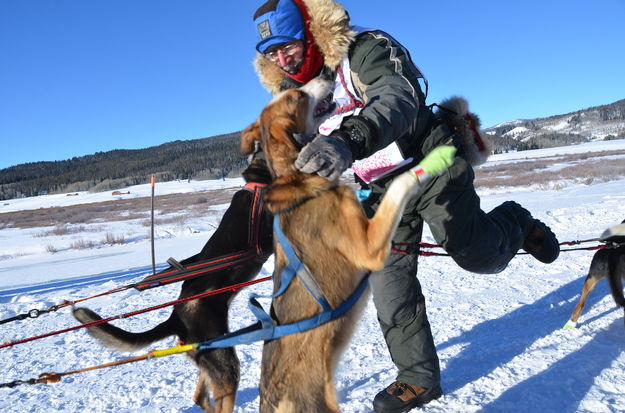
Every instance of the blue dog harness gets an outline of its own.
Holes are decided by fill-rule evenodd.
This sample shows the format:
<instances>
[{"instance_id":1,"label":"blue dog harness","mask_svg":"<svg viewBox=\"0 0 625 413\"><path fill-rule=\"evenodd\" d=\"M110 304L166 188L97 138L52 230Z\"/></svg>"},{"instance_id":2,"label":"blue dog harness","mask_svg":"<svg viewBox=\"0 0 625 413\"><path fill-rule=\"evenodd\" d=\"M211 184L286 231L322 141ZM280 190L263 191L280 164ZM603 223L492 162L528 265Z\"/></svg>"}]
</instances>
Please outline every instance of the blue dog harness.
<instances>
[{"instance_id":1,"label":"blue dog harness","mask_svg":"<svg viewBox=\"0 0 625 413\"><path fill-rule=\"evenodd\" d=\"M200 343L196 350L205 350L215 348L221 348L244 344L250 344L257 341L267 341L277 339L289 335L310 330L343 316L359 299L367 288L368 276L364 277L354 292L340 305L336 308L332 308L323 294L319 286L304 264L300 260L281 229L278 219L274 219L273 229L278 241L282 247L288 262L282 273L282 277L279 288L274 294L266 296L254 294L250 295L248 306L259 322L231 333ZM309 318L289 324L279 325L271 318L258 302L257 298L268 298L273 299L283 294L296 276L320 305L321 312Z\"/></svg>"}]
</instances>

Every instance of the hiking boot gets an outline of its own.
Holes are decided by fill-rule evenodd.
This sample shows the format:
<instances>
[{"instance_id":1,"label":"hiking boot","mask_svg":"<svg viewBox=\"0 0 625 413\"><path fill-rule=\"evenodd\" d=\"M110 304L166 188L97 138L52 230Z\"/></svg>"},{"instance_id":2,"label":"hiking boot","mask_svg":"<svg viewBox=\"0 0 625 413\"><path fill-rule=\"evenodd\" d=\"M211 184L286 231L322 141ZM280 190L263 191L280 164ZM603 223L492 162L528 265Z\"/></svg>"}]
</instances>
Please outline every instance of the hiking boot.
<instances>
[{"instance_id":1,"label":"hiking boot","mask_svg":"<svg viewBox=\"0 0 625 413\"><path fill-rule=\"evenodd\" d=\"M395 381L385 389L376 395L373 401L373 406L376 413L396 413L407 412L416 407L419 407L441 397L442 391L439 384L429 389L412 385L399 381Z\"/></svg>"},{"instance_id":2,"label":"hiking boot","mask_svg":"<svg viewBox=\"0 0 625 413\"><path fill-rule=\"evenodd\" d=\"M529 233L526 237L523 245L523 249L541 262L549 264L556 260L559 255L560 249L559 243L555 235L548 226L539 220L533 218L534 224Z\"/></svg>"}]
</instances>

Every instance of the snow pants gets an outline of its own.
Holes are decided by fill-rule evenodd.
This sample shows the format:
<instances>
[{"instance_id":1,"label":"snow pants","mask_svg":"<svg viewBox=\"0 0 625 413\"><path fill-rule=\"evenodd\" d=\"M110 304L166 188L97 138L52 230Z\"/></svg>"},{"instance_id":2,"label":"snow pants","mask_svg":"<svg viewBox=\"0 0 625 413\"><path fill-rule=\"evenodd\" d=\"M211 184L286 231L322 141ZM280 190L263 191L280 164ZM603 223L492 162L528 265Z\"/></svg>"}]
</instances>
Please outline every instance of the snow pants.
<instances>
[{"instance_id":1,"label":"snow pants","mask_svg":"<svg viewBox=\"0 0 625 413\"><path fill-rule=\"evenodd\" d=\"M480 201L473 186L474 174L473 167L460 155L446 172L428 183L424 191L409 201L393 239L394 243L408 243L412 246L407 253L392 252L388 258L384 270L370 274L370 282L378 319L392 359L398 370L397 380L427 388L440 384L440 367L432 334L426 313L425 299L417 276L418 254L418 243L421 239L424 220L428 224L435 239L462 269L477 273L497 273L503 270L521 247L533 224L529 212L514 202L505 202L487 214L480 209ZM370 184L372 194L362 203L367 215L372 217L390 181L382 185Z\"/></svg>"}]
</instances>

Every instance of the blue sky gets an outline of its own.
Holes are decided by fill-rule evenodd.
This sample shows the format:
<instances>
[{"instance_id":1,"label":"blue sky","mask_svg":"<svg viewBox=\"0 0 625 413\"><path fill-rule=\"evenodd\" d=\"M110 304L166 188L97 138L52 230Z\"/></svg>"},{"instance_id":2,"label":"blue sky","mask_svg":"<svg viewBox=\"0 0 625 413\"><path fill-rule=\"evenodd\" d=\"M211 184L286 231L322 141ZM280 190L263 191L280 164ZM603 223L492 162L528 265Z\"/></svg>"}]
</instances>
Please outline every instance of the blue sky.
<instances>
[{"instance_id":1,"label":"blue sky","mask_svg":"<svg viewBox=\"0 0 625 413\"><path fill-rule=\"evenodd\" d=\"M0 0L0 142L0 169L24 162L60 160L101 151L143 148L174 140L194 139L241 130L254 120L271 96L259 85L252 63L257 35L250 16L263 1L157 0ZM465 96L486 127L512 119L550 116L625 99L625 1L531 0L520 2L492 1L342 0L355 24L386 30L405 45L430 82L429 104L457 94Z\"/></svg>"}]
</instances>

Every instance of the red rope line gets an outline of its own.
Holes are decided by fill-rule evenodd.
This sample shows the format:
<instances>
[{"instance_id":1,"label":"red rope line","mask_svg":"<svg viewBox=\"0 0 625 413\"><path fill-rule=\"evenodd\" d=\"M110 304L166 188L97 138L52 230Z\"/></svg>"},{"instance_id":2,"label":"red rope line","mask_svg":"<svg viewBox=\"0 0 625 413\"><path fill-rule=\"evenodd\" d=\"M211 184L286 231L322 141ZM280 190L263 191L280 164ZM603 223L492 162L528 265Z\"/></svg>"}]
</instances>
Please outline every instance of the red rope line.
<instances>
[{"instance_id":1,"label":"red rope line","mask_svg":"<svg viewBox=\"0 0 625 413\"><path fill-rule=\"evenodd\" d=\"M96 298L108 295L127 290L134 287L132 285L128 285L120 287L101 293L92 296L86 297L72 301L64 300L62 303L52 307L53 311L56 311L62 308L69 306L74 305L78 303Z\"/></svg>"},{"instance_id":2,"label":"red rope line","mask_svg":"<svg viewBox=\"0 0 625 413\"><path fill-rule=\"evenodd\" d=\"M138 283L133 284L132 287L136 288L141 291L153 286L156 287L179 281L222 269L242 264L253 259L257 258L257 255L251 250L242 252L241 254L231 256L227 256L226 259L231 259L238 256L242 256L239 259L216 266L190 273L185 273L177 277L171 277L165 280L157 281L149 281L153 276L148 277ZM211 261L203 263L202 266L203 266L225 260L221 259L219 260ZM165 275L170 272L165 273L160 273L155 275ZM179 270L171 272L174 274L180 272ZM194 266L188 266L188 270Z\"/></svg>"},{"instance_id":3,"label":"red rope line","mask_svg":"<svg viewBox=\"0 0 625 413\"><path fill-rule=\"evenodd\" d=\"M426 251L421 251L420 248L444 248L437 244L427 243L423 242L416 243L419 247L418 254L421 256L449 256L449 254ZM407 255L411 253L411 247L415 245L415 243L403 242L393 242L391 249L392 252ZM614 244L610 245L606 244L602 244L594 246L579 248L560 249L561 252L576 251L580 251L585 250L590 251L608 248L619 248L625 244ZM597 241L599 239L590 239L588 240L581 240L567 241L559 243L560 246L567 245L565 246L577 245L588 242ZM527 252L520 252L515 255L527 255ZM403 249L397 247L404 247Z\"/></svg>"},{"instance_id":4,"label":"red rope line","mask_svg":"<svg viewBox=\"0 0 625 413\"><path fill-rule=\"evenodd\" d=\"M250 248L239 252L219 257L211 260L203 261L199 263L186 266L185 269L190 270L199 267L203 267L215 264L219 262L241 257L246 255L250 253ZM158 273L144 278L141 282L136 284L147 284L150 279L180 272L180 270L174 268L174 269L167 271Z\"/></svg>"},{"instance_id":5,"label":"red rope line","mask_svg":"<svg viewBox=\"0 0 625 413\"><path fill-rule=\"evenodd\" d=\"M40 335L1 344L0 349L5 348L24 343L80 329L105 323L118 319L125 318L174 305L202 298L227 292L235 292L247 286L270 280L273 277L270 276L259 279L241 283L206 292L154 306L99 320L83 324L76 326L55 331Z\"/></svg>"}]
</instances>

